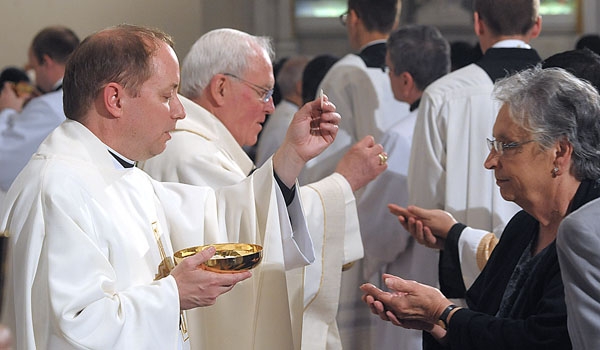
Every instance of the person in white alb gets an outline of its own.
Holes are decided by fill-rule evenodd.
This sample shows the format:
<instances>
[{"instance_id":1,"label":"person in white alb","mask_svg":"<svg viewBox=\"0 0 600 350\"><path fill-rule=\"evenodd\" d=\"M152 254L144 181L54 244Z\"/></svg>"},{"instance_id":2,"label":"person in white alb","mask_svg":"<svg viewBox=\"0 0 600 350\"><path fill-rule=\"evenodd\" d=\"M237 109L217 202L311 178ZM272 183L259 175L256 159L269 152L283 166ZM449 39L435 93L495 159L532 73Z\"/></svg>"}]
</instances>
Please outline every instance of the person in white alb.
<instances>
[{"instance_id":1,"label":"person in white alb","mask_svg":"<svg viewBox=\"0 0 600 350\"><path fill-rule=\"evenodd\" d=\"M263 310L248 306L235 293L247 293L244 287L268 297L268 289L259 290L245 282L213 307L196 311L189 317L204 320L190 325L190 332L207 332L223 334L220 339L202 338L202 343L192 343L193 349L213 349L218 347L252 349L331 349L340 347L335 317L339 295L340 277L343 264L361 258L363 253L353 191L363 186L386 168L378 155L383 152L381 145L375 145L372 138L366 138L349 151L337 168L337 172L319 181L299 188L309 230L315 246L316 261L305 269L288 269L287 276L275 282L288 284L287 294L278 296L289 298L290 310ZM269 38L253 36L233 29L216 29L200 37L183 61L181 94L187 97L182 99L189 119L179 121L171 141L163 154L148 160L139 166L159 180L208 185L215 188L232 185L255 177L255 166L241 147L254 144L266 115L274 111L270 93L274 83L270 55L272 51ZM282 327L292 327L294 336L285 347L277 344L284 334L276 331ZM236 337L227 337L225 333L232 328L236 328ZM236 310L236 320L226 316L227 310ZM293 119L290 128L297 122Z\"/></svg>"},{"instance_id":2,"label":"person in white alb","mask_svg":"<svg viewBox=\"0 0 600 350\"><path fill-rule=\"evenodd\" d=\"M35 72L35 82L38 88L43 94L32 99L21 109L23 102L12 88L0 87L0 121L1 125L0 140L0 210L2 206L2 198L18 174L22 170L45 137L64 120L62 82L66 61L70 55L80 42L73 30L60 26L51 26L43 29L37 33L32 42L28 52L28 68Z\"/></svg>"},{"instance_id":3,"label":"person in white alb","mask_svg":"<svg viewBox=\"0 0 600 350\"><path fill-rule=\"evenodd\" d=\"M411 114L394 125L385 133L381 141L389 156L387 170L366 186L360 197L358 208L359 219L365 254L363 265L363 275L366 280L378 281L378 285L382 286L384 282L379 279L383 273L396 275L430 284L437 283L437 266L431 262L437 260L437 252L417 243L389 212L387 208L388 203L403 205L408 203L407 178L412 137L420 100L423 91L429 84L450 71L450 50L448 42L435 27L424 25L407 25L392 32L387 42L386 66L389 71L390 84L395 98L411 105ZM422 341L421 331L400 328L386 322L379 322L377 320L371 343L372 349L384 350L389 349L420 349Z\"/></svg>"},{"instance_id":4,"label":"person in white alb","mask_svg":"<svg viewBox=\"0 0 600 350\"><path fill-rule=\"evenodd\" d=\"M343 117L340 123L340 129L334 143L319 156L308 162L300 177L301 184L318 180L332 173L345 152L355 143L368 135L373 136L378 143L384 132L391 126L409 114L409 107L407 103L395 100L385 70L386 39L397 24L401 5L400 0L348 0L348 10L339 18L346 29L350 46L358 53L349 53L336 62L329 70L321 82L317 93L322 89Z\"/></svg>"},{"instance_id":5,"label":"person in white alb","mask_svg":"<svg viewBox=\"0 0 600 350\"><path fill-rule=\"evenodd\" d=\"M256 171L253 178L222 189L158 182L134 165L163 151L178 121L186 116L178 95L180 68L169 36L159 31L131 25L121 25L103 30L86 38L74 52L67 63L64 80L66 121L51 133L9 189L5 208L0 217L0 231L10 234L6 299L3 305L4 319L15 333L15 349L72 349L79 348L114 349L173 349L190 347L184 311L197 307L212 305L220 295L229 291L241 280L256 284L265 297L261 299L251 294L243 295L245 306L267 311L273 308L287 309L286 285L281 283L286 268L301 267L314 261L314 250L295 189L296 178L305 161L322 151L335 138L339 117L333 105L316 101L298 112L283 146L264 167ZM216 241L259 242L263 247L264 261L252 272L221 274L201 269L200 265L216 252L209 248L173 266L173 247ZM280 349L286 348L292 336L290 327L279 327L271 336L281 338ZM219 338L219 334L204 333L195 336ZM227 313L227 319L237 318L237 312ZM320 131L318 135L311 133L311 124Z\"/></svg>"},{"instance_id":6,"label":"person in white alb","mask_svg":"<svg viewBox=\"0 0 600 350\"><path fill-rule=\"evenodd\" d=\"M385 68L386 41L392 31L398 24L401 4L400 0L347 0L347 12L340 16L340 21L345 27L349 44L353 51L340 59L328 70L317 91L323 90L342 117L338 134L334 143L320 155L307 163L299 178L301 184L313 182L332 173L342 156L353 144L370 134L379 144L384 133L393 125L409 115L409 104L395 100ZM339 309L337 318L344 350L366 350L375 327L371 314L367 312L359 301L360 295L359 287L364 281L362 269L363 260L359 260L342 274L342 284ZM355 194L358 200L361 195L360 191ZM376 205L381 202L377 201L371 204Z\"/></svg>"},{"instance_id":7,"label":"person in white alb","mask_svg":"<svg viewBox=\"0 0 600 350\"><path fill-rule=\"evenodd\" d=\"M492 89L496 80L510 74L533 66L541 61L540 55L527 44L540 34L542 22L539 12L539 0L473 0L474 28L484 55L479 61L448 74L427 87L422 96L413 139L408 180L409 204L426 209L443 209L469 227L459 235L450 234L447 239L443 236L435 247L443 249L440 258L440 286L443 293L449 298L462 298L485 264L495 241L494 233L499 236L507 222L518 211L518 206L503 199L500 194L493 173L485 169L483 164L488 154L485 139L490 137L494 121L500 106L492 97Z\"/></svg>"}]
</instances>

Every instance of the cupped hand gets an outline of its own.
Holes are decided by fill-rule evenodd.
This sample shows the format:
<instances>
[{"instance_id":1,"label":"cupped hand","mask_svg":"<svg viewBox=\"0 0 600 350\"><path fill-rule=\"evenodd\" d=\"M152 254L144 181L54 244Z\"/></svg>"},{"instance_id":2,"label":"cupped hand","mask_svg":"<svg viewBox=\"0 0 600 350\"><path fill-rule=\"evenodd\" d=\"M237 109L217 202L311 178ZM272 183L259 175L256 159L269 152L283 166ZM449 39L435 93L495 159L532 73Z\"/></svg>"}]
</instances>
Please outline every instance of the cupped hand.
<instances>
[{"instance_id":1,"label":"cupped hand","mask_svg":"<svg viewBox=\"0 0 600 350\"><path fill-rule=\"evenodd\" d=\"M392 322L396 325L408 328L416 328L426 330L431 330L436 323L445 308L452 303L437 289L414 281L408 281L392 275L384 274L383 277L385 285L390 291L384 291L369 283L364 284L360 287L364 294L362 299L370 308L372 313L376 314L384 320Z\"/></svg>"},{"instance_id":2,"label":"cupped hand","mask_svg":"<svg viewBox=\"0 0 600 350\"><path fill-rule=\"evenodd\" d=\"M178 288L180 300L180 309L185 310L200 307L213 305L216 301L217 297L229 291L239 282L251 277L251 273L247 271L246 272L221 274L202 269L200 265L208 260L214 255L216 251L214 247L209 247L194 255L184 259L170 272L175 279Z\"/></svg>"}]
</instances>

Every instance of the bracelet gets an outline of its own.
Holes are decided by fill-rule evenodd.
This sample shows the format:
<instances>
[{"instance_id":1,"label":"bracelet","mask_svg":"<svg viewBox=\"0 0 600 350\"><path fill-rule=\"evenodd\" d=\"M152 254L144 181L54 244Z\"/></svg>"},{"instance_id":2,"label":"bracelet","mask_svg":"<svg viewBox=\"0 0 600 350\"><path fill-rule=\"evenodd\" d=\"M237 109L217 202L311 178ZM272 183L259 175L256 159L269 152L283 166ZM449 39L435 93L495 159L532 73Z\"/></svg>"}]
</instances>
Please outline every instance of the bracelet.
<instances>
[{"instance_id":1,"label":"bracelet","mask_svg":"<svg viewBox=\"0 0 600 350\"><path fill-rule=\"evenodd\" d=\"M452 311L453 310L457 308L459 308L460 307L454 304L452 304L445 308L445 309L440 316L439 319L438 325L439 325L445 330L447 330L449 325L448 324L448 317Z\"/></svg>"}]
</instances>

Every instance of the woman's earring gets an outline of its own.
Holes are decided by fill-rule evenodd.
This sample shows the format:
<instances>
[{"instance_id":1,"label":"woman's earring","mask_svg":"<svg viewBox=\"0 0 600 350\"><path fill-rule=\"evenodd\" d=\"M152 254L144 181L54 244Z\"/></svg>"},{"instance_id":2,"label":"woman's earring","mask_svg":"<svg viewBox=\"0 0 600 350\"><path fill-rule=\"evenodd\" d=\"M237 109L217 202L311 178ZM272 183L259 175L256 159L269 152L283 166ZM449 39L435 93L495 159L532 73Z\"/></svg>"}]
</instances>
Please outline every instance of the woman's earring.
<instances>
[{"instance_id":1,"label":"woman's earring","mask_svg":"<svg viewBox=\"0 0 600 350\"><path fill-rule=\"evenodd\" d=\"M552 176L555 177L558 175L559 169L559 168L555 166L552 170Z\"/></svg>"}]
</instances>

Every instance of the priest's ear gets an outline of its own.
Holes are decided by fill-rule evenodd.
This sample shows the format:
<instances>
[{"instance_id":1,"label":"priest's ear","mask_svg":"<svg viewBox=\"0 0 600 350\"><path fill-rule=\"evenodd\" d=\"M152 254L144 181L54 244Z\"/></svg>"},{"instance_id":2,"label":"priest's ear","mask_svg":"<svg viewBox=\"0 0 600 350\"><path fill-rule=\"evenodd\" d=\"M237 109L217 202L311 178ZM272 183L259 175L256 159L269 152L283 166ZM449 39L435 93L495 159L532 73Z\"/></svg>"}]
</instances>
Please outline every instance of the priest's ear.
<instances>
[{"instance_id":1,"label":"priest's ear","mask_svg":"<svg viewBox=\"0 0 600 350\"><path fill-rule=\"evenodd\" d=\"M208 92L208 96L210 100L210 103L216 106L223 106L225 103L227 94L231 94L231 80L224 74L215 74L211 79L207 88L205 88L205 92Z\"/></svg>"},{"instance_id":2,"label":"priest's ear","mask_svg":"<svg viewBox=\"0 0 600 350\"><path fill-rule=\"evenodd\" d=\"M109 83L103 88L101 96L103 106L107 110L110 115L114 117L119 118L123 115L123 108L125 103L124 99L127 95L123 86L117 83L112 82Z\"/></svg>"}]
</instances>

